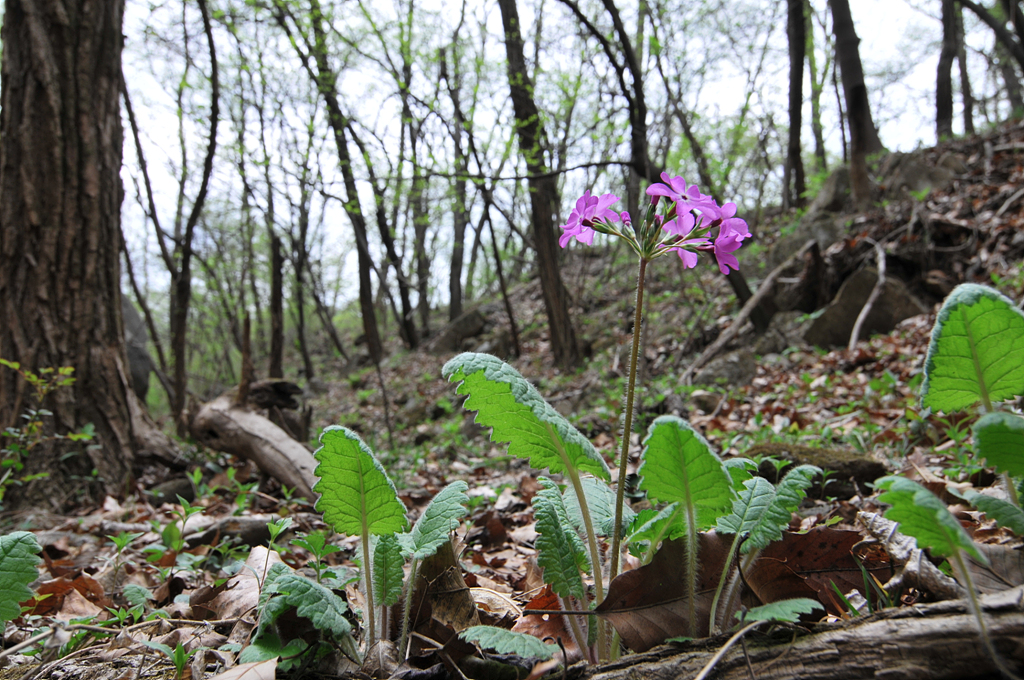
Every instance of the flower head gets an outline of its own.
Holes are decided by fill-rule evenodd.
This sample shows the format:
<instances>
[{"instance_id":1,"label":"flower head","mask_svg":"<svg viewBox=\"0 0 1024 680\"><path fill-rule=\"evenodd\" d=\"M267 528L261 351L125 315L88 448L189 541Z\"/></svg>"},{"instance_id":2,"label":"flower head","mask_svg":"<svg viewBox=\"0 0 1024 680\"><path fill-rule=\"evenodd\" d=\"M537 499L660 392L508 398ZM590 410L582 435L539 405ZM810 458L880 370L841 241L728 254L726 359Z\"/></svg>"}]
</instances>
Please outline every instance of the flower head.
<instances>
[{"instance_id":1,"label":"flower head","mask_svg":"<svg viewBox=\"0 0 1024 680\"><path fill-rule=\"evenodd\" d=\"M745 233L740 232L730 223L723 221L719 234L714 242L714 252L722 275L728 275L730 268L738 271L739 267L738 259L732 253L740 247L742 240L750 235L746 228L746 223L741 220L731 220L741 223Z\"/></svg>"},{"instance_id":2,"label":"flower head","mask_svg":"<svg viewBox=\"0 0 1024 680\"><path fill-rule=\"evenodd\" d=\"M564 248L574 236L578 241L587 245L592 245L595 232L593 226L595 221L616 222L620 219L619 214L609 209L609 206L618 201L618 197L612 194L605 194L598 197L592 196L588 190L577 200L576 205L569 217L567 224L560 226L564 231L559 240L559 245Z\"/></svg>"}]
</instances>

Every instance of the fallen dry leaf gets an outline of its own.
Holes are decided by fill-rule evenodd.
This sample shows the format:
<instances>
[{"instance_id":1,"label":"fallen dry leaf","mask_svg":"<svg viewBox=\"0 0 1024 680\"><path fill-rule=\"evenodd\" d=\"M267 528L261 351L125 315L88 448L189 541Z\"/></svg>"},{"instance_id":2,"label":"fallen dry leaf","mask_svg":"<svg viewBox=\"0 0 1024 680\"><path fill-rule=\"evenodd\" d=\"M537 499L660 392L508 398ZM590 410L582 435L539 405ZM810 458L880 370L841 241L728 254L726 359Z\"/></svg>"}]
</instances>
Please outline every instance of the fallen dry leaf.
<instances>
[{"instance_id":1,"label":"fallen dry leaf","mask_svg":"<svg viewBox=\"0 0 1024 680\"><path fill-rule=\"evenodd\" d=\"M277 658L264 661L240 664L229 669L224 672L210 678L208 680L275 680L276 674Z\"/></svg>"},{"instance_id":2,"label":"fallen dry leaf","mask_svg":"<svg viewBox=\"0 0 1024 680\"><path fill-rule=\"evenodd\" d=\"M690 604L687 594L686 572L683 568L686 557L685 542L679 539L665 542L649 564L619 575L610 584L606 598L594 611L598 615L610 621L627 645L634 651L643 652L671 637L682 636L703 637L708 635L711 603L721 575L732 538L710 533L699 535L698 568L695 609L697 630L690 631Z\"/></svg>"}]
</instances>

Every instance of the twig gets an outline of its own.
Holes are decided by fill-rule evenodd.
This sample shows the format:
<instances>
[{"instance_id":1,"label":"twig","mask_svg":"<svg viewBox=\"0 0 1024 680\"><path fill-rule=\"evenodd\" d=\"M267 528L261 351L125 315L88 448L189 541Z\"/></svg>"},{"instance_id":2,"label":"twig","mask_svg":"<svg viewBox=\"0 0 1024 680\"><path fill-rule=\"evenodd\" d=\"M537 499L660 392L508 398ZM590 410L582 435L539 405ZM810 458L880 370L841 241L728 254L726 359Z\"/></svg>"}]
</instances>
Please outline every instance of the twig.
<instances>
[{"instance_id":1,"label":"twig","mask_svg":"<svg viewBox=\"0 0 1024 680\"><path fill-rule=\"evenodd\" d=\"M767 622L768 621L757 621L746 626L732 636L718 651L709 661L693 680L704 680L733 645L738 642L749 632L755 628Z\"/></svg>"},{"instance_id":2,"label":"twig","mask_svg":"<svg viewBox=\"0 0 1024 680\"><path fill-rule=\"evenodd\" d=\"M874 303L880 295L885 283L886 261L885 252L881 245L869 238L864 238L875 247L878 277L875 285L860 312L853 327L847 348L849 352L853 352L865 321L871 310Z\"/></svg>"},{"instance_id":3,"label":"twig","mask_svg":"<svg viewBox=\"0 0 1024 680\"><path fill-rule=\"evenodd\" d=\"M803 257L810 248L816 244L816 240L809 240L801 248L773 270L763 281L754 295L750 298L737 315L731 326L722 333L690 366L681 377L682 384L690 384L694 373L716 355L720 350L737 336L743 324L754 310L770 292L781 273L795 261Z\"/></svg>"}]
</instances>

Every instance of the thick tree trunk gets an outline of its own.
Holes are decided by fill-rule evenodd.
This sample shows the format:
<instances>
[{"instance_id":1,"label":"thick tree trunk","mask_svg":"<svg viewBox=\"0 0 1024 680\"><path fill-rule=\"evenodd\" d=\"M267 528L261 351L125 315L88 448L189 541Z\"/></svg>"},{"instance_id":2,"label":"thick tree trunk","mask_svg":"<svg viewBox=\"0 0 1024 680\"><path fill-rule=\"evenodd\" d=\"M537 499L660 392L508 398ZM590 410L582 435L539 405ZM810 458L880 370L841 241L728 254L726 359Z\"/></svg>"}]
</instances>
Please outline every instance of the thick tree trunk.
<instances>
[{"instance_id":1,"label":"thick tree trunk","mask_svg":"<svg viewBox=\"0 0 1024 680\"><path fill-rule=\"evenodd\" d=\"M833 18L833 30L836 40L836 56L840 69L850 131L850 155L851 189L855 202L864 206L870 199L871 184L867 171L867 155L884 150L871 117L870 106L859 53L859 39L856 34L848 0L829 0Z\"/></svg>"},{"instance_id":2,"label":"thick tree trunk","mask_svg":"<svg viewBox=\"0 0 1024 680\"><path fill-rule=\"evenodd\" d=\"M785 208L802 205L806 189L804 171L801 154L801 141L804 63L806 54L806 31L805 0L787 0L787 33L789 48L790 69L789 76L789 131L784 185L783 204Z\"/></svg>"},{"instance_id":3,"label":"thick tree trunk","mask_svg":"<svg viewBox=\"0 0 1024 680\"><path fill-rule=\"evenodd\" d=\"M8 490L7 508L28 507L59 511L80 492L123 495L129 482L135 452L173 453L173 447L148 418L130 387L120 309L119 224L122 189L120 178L122 143L120 84L123 0L67 0L44 3L7 0L4 13L0 143L0 356L36 373L45 368L74 366L76 382L51 394L42 406L53 412L46 431L63 435L91 423L95 429L95 447L55 440L35 447L23 473L48 472L48 478ZM25 410L36 407L30 387L14 371L0 368L0 428L17 427Z\"/></svg>"},{"instance_id":4,"label":"thick tree trunk","mask_svg":"<svg viewBox=\"0 0 1024 680\"><path fill-rule=\"evenodd\" d=\"M956 28L954 0L942 0L941 7L941 14L943 34L937 72L936 97L936 136L939 141L953 136L953 104L952 67L956 54Z\"/></svg>"},{"instance_id":5,"label":"thick tree trunk","mask_svg":"<svg viewBox=\"0 0 1024 680\"><path fill-rule=\"evenodd\" d=\"M551 347L556 363L564 367L573 367L580 361L580 354L569 312L568 296L559 272L554 217L557 211L558 193L554 178L547 175L541 147L540 115L533 97L532 85L527 72L518 14L515 0L499 0L505 37L508 73L519 145L530 176L528 183L530 195L533 237L545 306L548 319Z\"/></svg>"}]
</instances>

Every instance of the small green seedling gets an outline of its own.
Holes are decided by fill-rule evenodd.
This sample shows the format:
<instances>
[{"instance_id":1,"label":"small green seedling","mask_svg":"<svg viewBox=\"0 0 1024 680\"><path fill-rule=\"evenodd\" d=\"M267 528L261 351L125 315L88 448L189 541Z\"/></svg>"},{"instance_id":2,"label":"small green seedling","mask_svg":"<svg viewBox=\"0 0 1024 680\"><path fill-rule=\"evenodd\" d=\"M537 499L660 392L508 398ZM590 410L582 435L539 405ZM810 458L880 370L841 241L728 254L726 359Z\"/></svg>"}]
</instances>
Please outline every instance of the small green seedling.
<instances>
[{"instance_id":1,"label":"small green seedling","mask_svg":"<svg viewBox=\"0 0 1024 680\"><path fill-rule=\"evenodd\" d=\"M180 680L183 676L185 667L200 648L196 648L191 650L186 651L183 645L179 642L173 649L166 644L154 641L142 641L146 646L161 652L167 656L175 666L175 676L176 680Z\"/></svg>"}]
</instances>

